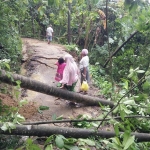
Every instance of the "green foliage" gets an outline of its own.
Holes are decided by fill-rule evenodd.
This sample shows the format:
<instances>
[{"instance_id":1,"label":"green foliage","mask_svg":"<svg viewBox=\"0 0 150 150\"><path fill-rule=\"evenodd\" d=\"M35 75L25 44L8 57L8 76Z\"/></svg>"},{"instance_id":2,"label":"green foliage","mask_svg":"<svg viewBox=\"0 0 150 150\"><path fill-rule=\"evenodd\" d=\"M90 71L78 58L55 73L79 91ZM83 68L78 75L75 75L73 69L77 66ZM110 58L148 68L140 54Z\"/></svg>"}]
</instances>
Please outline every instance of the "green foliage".
<instances>
[{"instance_id":1,"label":"green foliage","mask_svg":"<svg viewBox=\"0 0 150 150\"><path fill-rule=\"evenodd\" d=\"M109 55L109 53L107 49L107 45L105 43L104 45L100 47L99 45L94 45L96 46L92 48L91 51L90 59L92 64L97 63L95 64L100 64L102 66L105 62L106 59L104 58L107 58Z\"/></svg>"},{"instance_id":2,"label":"green foliage","mask_svg":"<svg viewBox=\"0 0 150 150\"><path fill-rule=\"evenodd\" d=\"M39 106L39 109L42 110L48 110L50 108L47 106Z\"/></svg>"},{"instance_id":3,"label":"green foliage","mask_svg":"<svg viewBox=\"0 0 150 150\"><path fill-rule=\"evenodd\" d=\"M15 129L15 125L19 123L19 124L23 121L25 121L25 118L19 114L17 112L18 109L14 107L8 107L7 105L3 105L0 99L0 122L2 125L1 129L4 131L9 130L11 132L12 129ZM19 142L20 138L19 136L15 136L9 135L11 136L5 135L1 135L0 138L0 149L14 149L14 147L17 147L21 145L22 143ZM22 100L20 103L20 106L24 105L23 104Z\"/></svg>"},{"instance_id":4,"label":"green foliage","mask_svg":"<svg viewBox=\"0 0 150 150\"><path fill-rule=\"evenodd\" d=\"M16 25L16 23L18 20L18 13L22 13L23 15L24 7L22 6L20 6L26 2L24 1L13 1L12 3L8 1L5 1L0 3L0 12L1 16L0 25L0 34L1 32L0 40L0 44L2 47L0 57L0 59L9 59L10 61L11 70L19 71L20 67L21 57L21 50L22 46L21 39L20 39ZM22 10L20 9L21 7L22 9ZM16 63L17 62L19 63Z\"/></svg>"},{"instance_id":5,"label":"green foliage","mask_svg":"<svg viewBox=\"0 0 150 150\"><path fill-rule=\"evenodd\" d=\"M73 122L73 124L72 125L79 128L87 128L98 127L98 124L93 122L89 122L85 121L88 120L92 119L90 116L86 115L78 115L76 119L78 119L76 120L80 119L84 121L77 122Z\"/></svg>"},{"instance_id":6,"label":"green foliage","mask_svg":"<svg viewBox=\"0 0 150 150\"><path fill-rule=\"evenodd\" d=\"M21 146L21 144L23 143L19 142L20 138L20 136L6 135L0 135L0 149L2 150L7 149L12 150L10 149L15 149L20 146Z\"/></svg>"},{"instance_id":7,"label":"green foliage","mask_svg":"<svg viewBox=\"0 0 150 150\"><path fill-rule=\"evenodd\" d=\"M90 149L87 147L93 147L91 146L95 147L96 146L96 142L94 140L90 139L86 139L78 138L80 139L70 138L65 138L64 136L60 135L53 135L51 136L46 140L45 145L46 149L54 150L53 149L53 147L56 147L60 149L69 150L76 150L83 149L81 150L86 150ZM86 147L88 148L85 148Z\"/></svg>"},{"instance_id":8,"label":"green foliage","mask_svg":"<svg viewBox=\"0 0 150 150\"><path fill-rule=\"evenodd\" d=\"M100 93L104 95L106 97L110 96L110 95L112 92L112 84L108 81L107 80L103 75L105 74L105 71L103 69L99 69L99 67L97 66L92 66L91 64L90 69L90 73L94 82L94 84L100 88ZM101 73L101 77L100 75Z\"/></svg>"},{"instance_id":9,"label":"green foliage","mask_svg":"<svg viewBox=\"0 0 150 150\"><path fill-rule=\"evenodd\" d=\"M49 110L49 107L47 106L39 106L38 111L40 113L42 113L43 110Z\"/></svg>"},{"instance_id":10,"label":"green foliage","mask_svg":"<svg viewBox=\"0 0 150 150\"><path fill-rule=\"evenodd\" d=\"M73 44L69 45L63 45L66 47L67 51L70 51L68 52L73 51L74 51L78 53L79 53L79 49L77 45Z\"/></svg>"},{"instance_id":11,"label":"green foliage","mask_svg":"<svg viewBox=\"0 0 150 150\"><path fill-rule=\"evenodd\" d=\"M133 149L132 145L134 144L135 137L130 135L130 133L126 132L122 135L122 142L118 137L112 138L111 137L112 142L110 143L110 147L116 150L126 150L130 148L131 149Z\"/></svg>"},{"instance_id":12,"label":"green foliage","mask_svg":"<svg viewBox=\"0 0 150 150\"><path fill-rule=\"evenodd\" d=\"M27 150L41 150L41 148L36 144L34 144L33 140L30 138L29 138L25 141L24 145L19 148L15 149L18 150L22 150L26 149Z\"/></svg>"}]
</instances>

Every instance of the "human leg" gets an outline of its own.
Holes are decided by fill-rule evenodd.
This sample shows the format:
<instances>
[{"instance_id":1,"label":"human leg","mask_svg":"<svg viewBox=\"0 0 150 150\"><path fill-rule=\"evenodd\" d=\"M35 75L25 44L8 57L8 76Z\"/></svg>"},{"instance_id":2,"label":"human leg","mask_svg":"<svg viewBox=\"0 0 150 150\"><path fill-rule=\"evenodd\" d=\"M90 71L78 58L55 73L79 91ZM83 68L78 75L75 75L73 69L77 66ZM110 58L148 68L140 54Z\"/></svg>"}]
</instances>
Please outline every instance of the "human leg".
<instances>
[{"instance_id":1,"label":"human leg","mask_svg":"<svg viewBox=\"0 0 150 150\"><path fill-rule=\"evenodd\" d=\"M48 44L50 44L50 36L47 36Z\"/></svg>"},{"instance_id":2,"label":"human leg","mask_svg":"<svg viewBox=\"0 0 150 150\"><path fill-rule=\"evenodd\" d=\"M49 45L52 40L52 36L49 36Z\"/></svg>"},{"instance_id":3,"label":"human leg","mask_svg":"<svg viewBox=\"0 0 150 150\"><path fill-rule=\"evenodd\" d=\"M73 86L64 85L65 88L69 91L70 91L74 92L75 90L74 89L78 81L76 81L76 82L71 85ZM80 107L80 105L75 102L69 101L71 102L68 102L69 105L77 107Z\"/></svg>"},{"instance_id":4,"label":"human leg","mask_svg":"<svg viewBox=\"0 0 150 150\"><path fill-rule=\"evenodd\" d=\"M81 86L84 80L84 76L83 75L84 71L82 70L80 70L81 76Z\"/></svg>"},{"instance_id":5,"label":"human leg","mask_svg":"<svg viewBox=\"0 0 150 150\"><path fill-rule=\"evenodd\" d=\"M74 91L77 81L74 83L70 86L69 86L65 84L64 87L69 91L70 91L74 92L75 90Z\"/></svg>"},{"instance_id":6,"label":"human leg","mask_svg":"<svg viewBox=\"0 0 150 150\"><path fill-rule=\"evenodd\" d=\"M83 76L84 72L82 68L82 70L80 70L81 74L81 84L82 86L82 82L86 80L89 84L90 80L89 69L90 68L86 67L86 76L85 77Z\"/></svg>"}]
</instances>

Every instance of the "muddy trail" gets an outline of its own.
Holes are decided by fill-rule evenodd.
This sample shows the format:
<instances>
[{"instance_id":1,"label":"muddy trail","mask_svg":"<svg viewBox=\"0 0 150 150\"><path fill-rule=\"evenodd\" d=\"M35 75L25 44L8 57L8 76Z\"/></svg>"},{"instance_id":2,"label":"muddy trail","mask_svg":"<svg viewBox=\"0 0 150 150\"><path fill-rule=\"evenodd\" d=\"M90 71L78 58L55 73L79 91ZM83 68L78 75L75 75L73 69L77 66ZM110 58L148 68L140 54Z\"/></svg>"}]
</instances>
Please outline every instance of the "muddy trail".
<instances>
[{"instance_id":1,"label":"muddy trail","mask_svg":"<svg viewBox=\"0 0 150 150\"><path fill-rule=\"evenodd\" d=\"M41 41L33 39L24 38L23 40L22 38L23 44L23 51L22 49L23 57L23 62L24 62L22 66L21 74L35 80L48 84L52 86L56 86L57 82L54 80L57 67L55 64L56 63L58 58L63 56L67 53L62 45L54 44L53 43L49 45L44 41ZM27 121L47 121L56 118L60 116L65 119L74 118L81 114L83 115L84 114L90 117L95 118L100 115L100 107L92 106L93 107L80 105L77 107L73 105L68 104L68 101L57 97L51 96L33 91L25 89L22 89L22 99L27 99L31 105L23 110L22 111L23 114L26 114L27 117L26 116ZM98 89L92 85L91 84L88 94L89 95L93 96L97 96L98 92ZM50 108L48 110L38 111L39 106L46 106ZM76 88L76 92L78 92L80 85L80 83L78 83Z\"/></svg>"}]
</instances>

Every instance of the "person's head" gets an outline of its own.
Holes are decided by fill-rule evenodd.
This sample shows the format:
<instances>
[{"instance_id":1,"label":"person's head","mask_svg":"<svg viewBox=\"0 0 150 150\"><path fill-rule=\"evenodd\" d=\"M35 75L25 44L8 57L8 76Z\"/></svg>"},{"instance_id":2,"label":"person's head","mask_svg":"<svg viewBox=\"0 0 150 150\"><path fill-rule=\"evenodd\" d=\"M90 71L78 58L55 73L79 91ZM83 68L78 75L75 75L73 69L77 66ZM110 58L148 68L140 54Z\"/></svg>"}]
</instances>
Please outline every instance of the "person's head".
<instances>
[{"instance_id":1,"label":"person's head","mask_svg":"<svg viewBox=\"0 0 150 150\"><path fill-rule=\"evenodd\" d=\"M58 59L58 63L60 64L64 63L65 60L61 57Z\"/></svg>"},{"instance_id":2,"label":"person's head","mask_svg":"<svg viewBox=\"0 0 150 150\"><path fill-rule=\"evenodd\" d=\"M52 27L51 23L49 26L50 27Z\"/></svg>"},{"instance_id":3,"label":"person's head","mask_svg":"<svg viewBox=\"0 0 150 150\"><path fill-rule=\"evenodd\" d=\"M82 49L81 54L84 56L88 55L88 50L86 49Z\"/></svg>"},{"instance_id":4,"label":"person's head","mask_svg":"<svg viewBox=\"0 0 150 150\"><path fill-rule=\"evenodd\" d=\"M67 54L65 56L65 62L68 63L73 63L74 61L73 57L71 56L73 55Z\"/></svg>"}]
</instances>

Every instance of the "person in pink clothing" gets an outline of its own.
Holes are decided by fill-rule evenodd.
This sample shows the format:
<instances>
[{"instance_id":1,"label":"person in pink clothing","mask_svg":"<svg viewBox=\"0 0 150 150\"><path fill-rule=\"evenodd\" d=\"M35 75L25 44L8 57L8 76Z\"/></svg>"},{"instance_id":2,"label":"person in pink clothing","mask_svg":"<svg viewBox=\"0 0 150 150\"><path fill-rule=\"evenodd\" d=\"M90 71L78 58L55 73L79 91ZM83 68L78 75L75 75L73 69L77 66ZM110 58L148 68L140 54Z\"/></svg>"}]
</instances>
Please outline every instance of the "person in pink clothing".
<instances>
[{"instance_id":1,"label":"person in pink clothing","mask_svg":"<svg viewBox=\"0 0 150 150\"><path fill-rule=\"evenodd\" d=\"M63 76L63 72L66 65L66 64L63 58L61 58L63 57L59 58L56 64L58 66L56 75L55 76L55 80L59 82L61 79L62 81ZM59 84L58 86L60 86Z\"/></svg>"},{"instance_id":2,"label":"person in pink clothing","mask_svg":"<svg viewBox=\"0 0 150 150\"><path fill-rule=\"evenodd\" d=\"M78 80L79 74L79 70L76 63L73 58L70 54L66 54L65 56L65 60L66 64L63 74L63 77L61 81L58 81L63 85L59 88L64 88L70 91L74 91L74 89Z\"/></svg>"}]
</instances>

